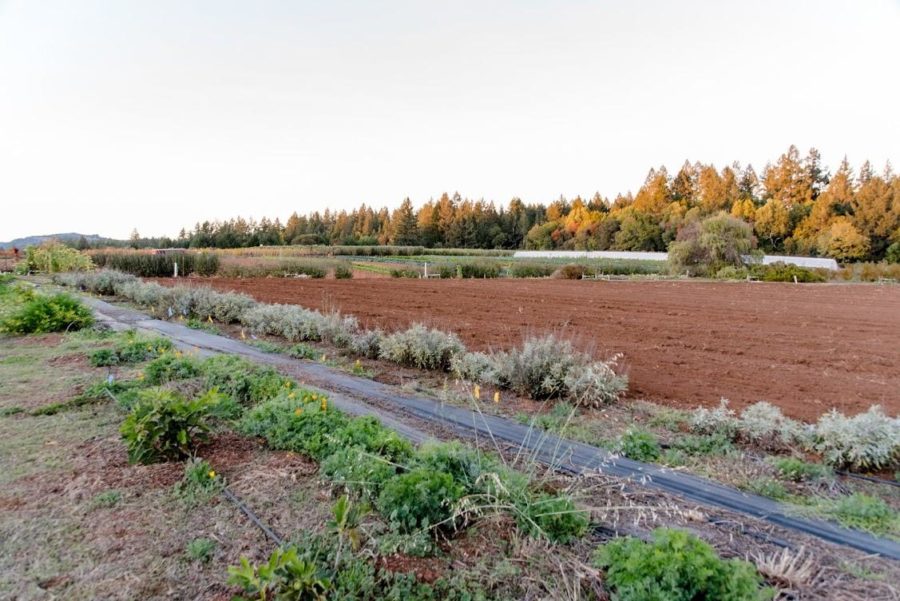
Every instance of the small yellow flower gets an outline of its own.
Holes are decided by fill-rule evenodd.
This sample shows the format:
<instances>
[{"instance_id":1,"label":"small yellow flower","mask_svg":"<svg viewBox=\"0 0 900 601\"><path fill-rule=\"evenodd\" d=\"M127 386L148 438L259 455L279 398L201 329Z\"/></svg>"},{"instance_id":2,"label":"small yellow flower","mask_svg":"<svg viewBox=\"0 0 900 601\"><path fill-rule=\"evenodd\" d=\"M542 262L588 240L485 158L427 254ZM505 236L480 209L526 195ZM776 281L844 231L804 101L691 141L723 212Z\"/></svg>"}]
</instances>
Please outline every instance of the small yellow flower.
<instances>
[{"instance_id":1,"label":"small yellow flower","mask_svg":"<svg viewBox=\"0 0 900 601\"><path fill-rule=\"evenodd\" d=\"M476 384L474 388L474 395L476 399L476 400L480 400L481 392L480 386Z\"/></svg>"},{"instance_id":2,"label":"small yellow flower","mask_svg":"<svg viewBox=\"0 0 900 601\"><path fill-rule=\"evenodd\" d=\"M295 416L299 416L302 415L303 410L301 409L303 408L297 407L294 412Z\"/></svg>"},{"instance_id":3,"label":"small yellow flower","mask_svg":"<svg viewBox=\"0 0 900 601\"><path fill-rule=\"evenodd\" d=\"M500 395L499 391L496 391L493 396L493 401L496 405L497 404L500 402Z\"/></svg>"},{"instance_id":4,"label":"small yellow flower","mask_svg":"<svg viewBox=\"0 0 900 601\"><path fill-rule=\"evenodd\" d=\"M324 412L327 410L327 399L323 397L321 401L321 411Z\"/></svg>"},{"instance_id":5,"label":"small yellow flower","mask_svg":"<svg viewBox=\"0 0 900 601\"><path fill-rule=\"evenodd\" d=\"M213 479L216 477L216 473L214 470L210 470L208 474L211 479Z\"/></svg>"}]
</instances>

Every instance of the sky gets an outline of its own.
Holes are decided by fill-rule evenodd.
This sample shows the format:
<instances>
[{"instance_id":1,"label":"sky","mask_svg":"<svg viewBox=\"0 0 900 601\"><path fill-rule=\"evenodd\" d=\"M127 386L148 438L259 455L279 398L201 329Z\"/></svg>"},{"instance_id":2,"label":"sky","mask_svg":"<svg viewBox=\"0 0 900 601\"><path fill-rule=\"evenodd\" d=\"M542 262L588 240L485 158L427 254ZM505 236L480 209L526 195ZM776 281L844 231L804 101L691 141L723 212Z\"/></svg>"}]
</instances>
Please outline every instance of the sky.
<instances>
[{"instance_id":1,"label":"sky","mask_svg":"<svg viewBox=\"0 0 900 601\"><path fill-rule=\"evenodd\" d=\"M666 165L672 173L687 159L723 166L737 160L760 169L795 143L803 151L816 146L832 171L846 154L856 167L868 158L879 170L888 159L900 168L900 77L900 0L736 1L713 0L545 1L364 2L121 0L0 0L0 239L68 231L126 238L135 227L144 236L174 235L199 220L265 216L285 219L290 213L368 205L396 207L406 196L419 204L446 191L505 204L516 195L528 203L637 190L651 166Z\"/></svg>"}]
</instances>

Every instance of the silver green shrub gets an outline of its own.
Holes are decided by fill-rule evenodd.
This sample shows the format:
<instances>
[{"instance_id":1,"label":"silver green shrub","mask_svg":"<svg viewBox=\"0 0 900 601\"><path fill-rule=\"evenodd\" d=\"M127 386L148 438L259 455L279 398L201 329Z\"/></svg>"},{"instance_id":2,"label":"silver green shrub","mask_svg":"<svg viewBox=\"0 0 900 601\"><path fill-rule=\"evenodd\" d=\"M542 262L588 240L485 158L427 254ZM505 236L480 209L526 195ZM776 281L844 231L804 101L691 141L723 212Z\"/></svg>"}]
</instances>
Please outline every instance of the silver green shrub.
<instances>
[{"instance_id":1,"label":"silver green shrub","mask_svg":"<svg viewBox=\"0 0 900 601\"><path fill-rule=\"evenodd\" d=\"M408 329L385 336L381 343L380 357L399 364L424 369L449 370L454 356L465 352L465 347L456 335L435 329L430 329L421 324L415 324Z\"/></svg>"},{"instance_id":2,"label":"silver green shrub","mask_svg":"<svg viewBox=\"0 0 900 601\"><path fill-rule=\"evenodd\" d=\"M322 319L320 314L295 305L265 304L260 303L245 312L241 317L241 323L255 333L281 336L290 341L317 341L321 339L320 327Z\"/></svg>"},{"instance_id":3,"label":"silver green shrub","mask_svg":"<svg viewBox=\"0 0 900 601\"><path fill-rule=\"evenodd\" d=\"M466 352L454 356L451 361L450 371L456 377L462 380L473 382L479 382L497 385L496 376L494 372L494 363L492 357L482 352Z\"/></svg>"},{"instance_id":4,"label":"silver green shrub","mask_svg":"<svg viewBox=\"0 0 900 601\"><path fill-rule=\"evenodd\" d=\"M212 317L213 319L223 323L238 323L244 313L256 305L256 301L247 295L230 292L218 292L206 287L191 287L191 296L192 311L197 317L202 318Z\"/></svg>"},{"instance_id":5,"label":"silver green shrub","mask_svg":"<svg viewBox=\"0 0 900 601\"><path fill-rule=\"evenodd\" d=\"M780 408L767 402L761 401L747 407L742 412L736 423L737 431L742 438L769 448L782 448L798 443L808 443L811 439L811 430L795 420L785 417Z\"/></svg>"},{"instance_id":6,"label":"silver green shrub","mask_svg":"<svg viewBox=\"0 0 900 601\"><path fill-rule=\"evenodd\" d=\"M366 330L355 333L351 337L349 348L352 353L374 359L379 356L384 335L382 331L377 330Z\"/></svg>"},{"instance_id":7,"label":"silver green shrub","mask_svg":"<svg viewBox=\"0 0 900 601\"><path fill-rule=\"evenodd\" d=\"M528 338L521 347L493 354L492 358L498 384L519 393L537 399L544 399L566 396L567 391L566 378L571 370L591 363L590 357L575 350L570 341L560 339L552 335Z\"/></svg>"},{"instance_id":8,"label":"silver green shrub","mask_svg":"<svg viewBox=\"0 0 900 601\"><path fill-rule=\"evenodd\" d=\"M735 434L737 427L735 416L735 412L728 407L729 399L722 398L718 407L711 409L701 407L696 409L692 412L688 421L690 427L693 432L701 434L712 434L721 433L731 438Z\"/></svg>"},{"instance_id":9,"label":"silver green shrub","mask_svg":"<svg viewBox=\"0 0 900 601\"><path fill-rule=\"evenodd\" d=\"M617 374L613 369L616 359L606 362L594 362L584 366L577 366L569 370L564 379L564 384L569 398L577 403L597 407L617 401L627 390L628 384L627 376Z\"/></svg>"},{"instance_id":10,"label":"silver green shrub","mask_svg":"<svg viewBox=\"0 0 900 601\"><path fill-rule=\"evenodd\" d=\"M834 410L821 416L816 426L815 437L815 450L822 453L826 462L836 467L848 467L856 469L897 469L900 465L900 419L886 416L880 406L875 405L865 412L852 417L848 417Z\"/></svg>"},{"instance_id":11,"label":"silver green shrub","mask_svg":"<svg viewBox=\"0 0 900 601\"><path fill-rule=\"evenodd\" d=\"M117 287L128 282L140 282L135 276L111 270L100 270L88 272L71 272L58 275L54 277L54 281L61 284L102 295L111 295L118 294Z\"/></svg>"},{"instance_id":12,"label":"silver green shrub","mask_svg":"<svg viewBox=\"0 0 900 601\"><path fill-rule=\"evenodd\" d=\"M319 327L320 338L339 348L347 348L351 347L354 337L359 331L359 326L357 320L354 316L345 316L335 312L325 314L318 314L322 317Z\"/></svg>"}]
</instances>

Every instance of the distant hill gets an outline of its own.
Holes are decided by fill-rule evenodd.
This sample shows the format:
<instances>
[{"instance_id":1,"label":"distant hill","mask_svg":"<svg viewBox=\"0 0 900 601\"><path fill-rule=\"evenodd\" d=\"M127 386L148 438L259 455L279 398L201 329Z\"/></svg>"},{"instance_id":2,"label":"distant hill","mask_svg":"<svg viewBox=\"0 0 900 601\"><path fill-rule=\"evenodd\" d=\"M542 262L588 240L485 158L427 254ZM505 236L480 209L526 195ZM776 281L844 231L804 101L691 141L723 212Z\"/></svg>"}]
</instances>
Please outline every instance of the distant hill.
<instances>
[{"instance_id":1,"label":"distant hill","mask_svg":"<svg viewBox=\"0 0 900 601\"><path fill-rule=\"evenodd\" d=\"M48 235L37 235L20 238L7 242L0 242L0 249L8 249L14 247L22 249L32 245L38 245L45 241L52 239L56 239L62 241L70 241L75 242L83 236L90 243L103 242L111 239L94 234L87 235L71 232L69 233L60 233Z\"/></svg>"}]
</instances>

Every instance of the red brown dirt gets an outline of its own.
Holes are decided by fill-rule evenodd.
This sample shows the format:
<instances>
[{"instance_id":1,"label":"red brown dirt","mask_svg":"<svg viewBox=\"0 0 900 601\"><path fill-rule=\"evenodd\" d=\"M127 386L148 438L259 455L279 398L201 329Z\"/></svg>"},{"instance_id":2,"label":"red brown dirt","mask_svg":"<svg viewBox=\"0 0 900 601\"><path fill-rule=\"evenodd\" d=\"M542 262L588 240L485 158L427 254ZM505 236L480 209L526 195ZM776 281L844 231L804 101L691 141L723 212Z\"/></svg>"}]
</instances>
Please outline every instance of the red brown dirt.
<instances>
[{"instance_id":1,"label":"red brown dirt","mask_svg":"<svg viewBox=\"0 0 900 601\"><path fill-rule=\"evenodd\" d=\"M457 333L470 349L501 348L519 344L526 335L550 332L568 336L600 358L623 352L622 366L630 377L630 396L678 407L716 404L721 396L729 398L736 409L762 399L777 404L792 418L814 419L833 407L848 414L862 411L878 403L893 415L900 411L900 286L824 284L812 285L686 281L441 280L367 280L364 284L352 281L212 278L194 281L219 289L247 293L261 301L298 304L312 309L338 310L356 316L364 326L397 329L417 321Z\"/></svg>"}]
</instances>

